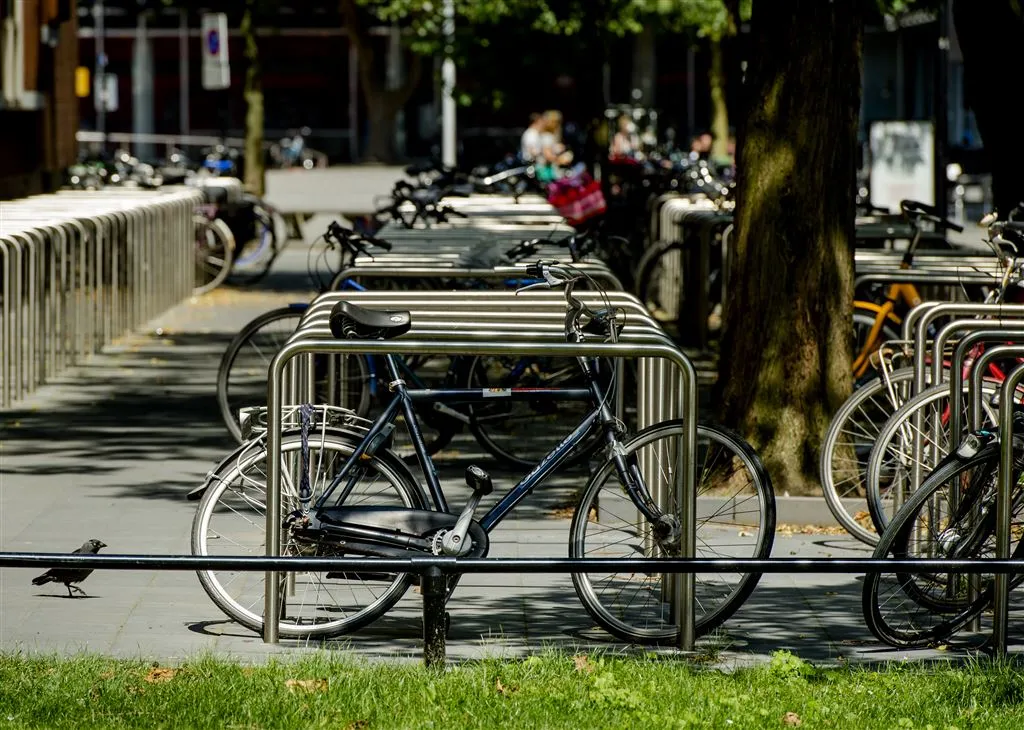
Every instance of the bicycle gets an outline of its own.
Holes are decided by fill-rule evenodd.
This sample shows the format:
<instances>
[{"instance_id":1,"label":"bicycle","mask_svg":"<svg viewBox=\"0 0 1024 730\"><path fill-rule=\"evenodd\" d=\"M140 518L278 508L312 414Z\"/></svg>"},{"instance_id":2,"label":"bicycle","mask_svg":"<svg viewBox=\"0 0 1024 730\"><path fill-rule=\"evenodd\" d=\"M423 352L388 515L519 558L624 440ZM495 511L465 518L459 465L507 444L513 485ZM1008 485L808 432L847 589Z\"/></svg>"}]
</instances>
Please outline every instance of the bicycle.
<instances>
[{"instance_id":1,"label":"bicycle","mask_svg":"<svg viewBox=\"0 0 1024 730\"><path fill-rule=\"evenodd\" d=\"M282 498L285 555L404 557L418 555L487 556L490 532L530 493L561 467L570 451L594 431L607 446L607 459L588 481L572 518L569 542L570 557L678 556L682 532L672 495L659 505L655 500L665 482L657 460L668 456L671 472L684 429L680 420L657 423L629 438L608 405L607 383L597 376L592 359L576 358L586 387L548 390L548 398L588 401L591 409L579 424L485 514L477 519L479 503L494 487L488 474L474 465L467 469L466 481L473 493L460 513L451 512L434 465L419 436L418 402L479 401L490 395L476 388L459 391L412 390L402 381L395 355L384 356L395 394L385 410L371 422L346 411L298 407L286 415L294 425L281 435L282 455L286 466ZM699 508L706 520L697 526L699 553L766 558L774 537L775 505L770 479L754 451L738 437L714 426L699 425L698 436L703 468L699 470ZM357 630L388 612L414 581L408 574L357 572L286 573L287 605L278 621L282 637L336 636ZM192 530L192 553L209 556L220 544L236 555L240 547L258 553L264 546L266 437L253 440L230 455L189 498L200 499ZM573 573L574 588L587 611L602 628L623 640L650 643L675 641L679 633L663 595L662 574L604 574ZM550 287L563 287L567 306L564 331L571 342L597 336L615 342L625 323L621 314L607 304L595 311L575 297L572 290L581 277L573 267L540 262L527 272ZM262 577L203 571L198 576L204 590L225 614L254 631L262 630ZM709 578L705 573L697 582L697 634L707 633L734 613L758 583L759 574L725 575ZM336 337L385 340L402 336L413 325L408 312L369 310L341 301L330 314L331 330ZM400 413L414 444L423 482L384 445ZM508 398L540 398L545 393L512 389ZM220 525L220 518L241 520L237 534ZM590 545L603 531L609 533L608 545ZM370 492L362 492L358 483L369 476ZM449 599L459 580L453 577L448 584ZM622 522L611 525L617 509ZM640 607L623 604L639 598Z\"/></svg>"}]
</instances>

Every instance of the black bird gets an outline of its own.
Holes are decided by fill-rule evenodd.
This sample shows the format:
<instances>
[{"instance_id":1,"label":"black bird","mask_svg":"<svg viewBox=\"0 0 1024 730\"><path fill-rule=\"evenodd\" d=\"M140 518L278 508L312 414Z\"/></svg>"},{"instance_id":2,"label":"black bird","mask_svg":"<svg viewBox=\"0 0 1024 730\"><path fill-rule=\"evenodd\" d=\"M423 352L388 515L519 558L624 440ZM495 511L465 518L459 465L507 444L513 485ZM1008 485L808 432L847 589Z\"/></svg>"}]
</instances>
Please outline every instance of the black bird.
<instances>
[{"instance_id":1,"label":"black bird","mask_svg":"<svg viewBox=\"0 0 1024 730\"><path fill-rule=\"evenodd\" d=\"M69 598L73 597L72 590L76 591L83 596L87 595L80 587L71 584L83 582L91 573L93 569L71 568L54 568L32 580L33 585L41 585L51 582L63 583L68 590ZM73 551L72 554L97 554L101 548L108 547L102 541L95 539L90 539L79 548Z\"/></svg>"}]
</instances>

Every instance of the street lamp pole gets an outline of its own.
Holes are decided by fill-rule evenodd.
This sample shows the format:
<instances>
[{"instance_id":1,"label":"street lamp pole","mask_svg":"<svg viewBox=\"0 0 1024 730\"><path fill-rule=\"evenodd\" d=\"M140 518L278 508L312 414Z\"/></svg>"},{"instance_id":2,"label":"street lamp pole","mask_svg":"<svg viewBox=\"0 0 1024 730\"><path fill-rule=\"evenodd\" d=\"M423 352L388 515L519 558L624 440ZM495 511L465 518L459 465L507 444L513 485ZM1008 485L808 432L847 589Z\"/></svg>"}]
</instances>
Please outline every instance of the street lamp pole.
<instances>
[{"instance_id":1,"label":"street lamp pole","mask_svg":"<svg viewBox=\"0 0 1024 730\"><path fill-rule=\"evenodd\" d=\"M455 167L456 161L456 109L454 97L454 90L456 78L456 70L452 56L454 52L454 0L444 0L443 12L444 56L442 67L442 163L447 166Z\"/></svg>"},{"instance_id":2,"label":"street lamp pole","mask_svg":"<svg viewBox=\"0 0 1024 730\"><path fill-rule=\"evenodd\" d=\"M106 81L105 77L107 62L104 43L105 27L105 12L103 0L95 0L93 8L95 35L95 46L96 62L94 76L94 95L97 118L96 125L97 132L105 134L106 94ZM101 144L105 145L105 139Z\"/></svg>"},{"instance_id":3,"label":"street lamp pole","mask_svg":"<svg viewBox=\"0 0 1024 730\"><path fill-rule=\"evenodd\" d=\"M948 135L948 74L950 50L950 9L949 0L944 0L940 3L937 17L938 23L938 34L936 56L934 103L934 173L935 207L942 218L948 217L948 183L946 169L946 151Z\"/></svg>"}]
</instances>

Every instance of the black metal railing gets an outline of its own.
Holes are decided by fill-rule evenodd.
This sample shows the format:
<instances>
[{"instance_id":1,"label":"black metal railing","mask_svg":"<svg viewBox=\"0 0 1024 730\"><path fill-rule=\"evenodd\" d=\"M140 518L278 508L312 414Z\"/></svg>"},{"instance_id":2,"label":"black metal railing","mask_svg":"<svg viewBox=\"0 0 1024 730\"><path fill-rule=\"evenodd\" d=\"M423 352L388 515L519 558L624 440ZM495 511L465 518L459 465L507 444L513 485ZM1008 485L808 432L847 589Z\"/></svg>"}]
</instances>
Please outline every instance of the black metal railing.
<instances>
[{"instance_id":1,"label":"black metal railing","mask_svg":"<svg viewBox=\"0 0 1024 730\"><path fill-rule=\"evenodd\" d=\"M911 573L930 572L1010 575L1024 572L1024 559L898 559L842 558L696 559L670 558L640 559L518 558L465 558L426 556L403 559L351 558L267 557L61 554L0 552L0 568L72 568L124 570L175 570L190 571L213 570L293 572L297 571L378 572L413 573L422 576L424 660L427 667L443 665L446 657L445 607L448 576L470 573L512 573L637 572L678 574L715 572L738 573L799 573L852 574L899 570ZM995 647L996 653L1005 653L1005 647Z\"/></svg>"}]
</instances>

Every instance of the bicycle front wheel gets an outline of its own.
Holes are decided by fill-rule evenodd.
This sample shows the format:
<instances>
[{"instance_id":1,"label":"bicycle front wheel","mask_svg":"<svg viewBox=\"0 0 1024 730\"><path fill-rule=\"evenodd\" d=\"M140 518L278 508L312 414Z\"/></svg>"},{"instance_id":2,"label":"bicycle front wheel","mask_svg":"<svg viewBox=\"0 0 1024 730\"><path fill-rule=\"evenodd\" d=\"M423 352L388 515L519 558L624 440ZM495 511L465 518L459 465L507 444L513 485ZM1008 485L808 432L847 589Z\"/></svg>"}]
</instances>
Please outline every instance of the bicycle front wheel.
<instances>
[{"instance_id":1,"label":"bicycle front wheel","mask_svg":"<svg viewBox=\"0 0 1024 730\"><path fill-rule=\"evenodd\" d=\"M775 500L770 478L756 453L741 438L719 427L697 425L697 509L696 532L697 558L767 558L772 550L775 526ZM674 621L667 575L654 573L586 573L573 574L573 582L582 603L598 625L622 640L641 643L662 643L678 641L679 627ZM680 552L660 550L648 523L625 491L613 462L609 460L598 470L585 489L570 528L570 557L599 559L677 557ZM653 496L666 513L679 514L673 483L684 432L682 420L660 423L643 430L624 446L624 458L628 468L642 474ZM696 575L694 603L697 635L707 634L734 614L754 589L761 574L703 573Z\"/></svg>"},{"instance_id":2,"label":"bicycle front wheel","mask_svg":"<svg viewBox=\"0 0 1024 730\"><path fill-rule=\"evenodd\" d=\"M381 573L282 572L282 614L279 620L280 635L288 637L332 636L351 632L379 618L399 600L411 581L407 574ZM265 438L244 445L213 474L193 520L191 543L193 556L266 554L267 455ZM371 457L362 459L351 474L357 480L345 502L346 506L380 506L424 509L424 496L407 469L392 453L381 450ZM264 572L197 571L203 590L226 615L254 631L262 631L265 588ZM353 438L330 431L309 437L309 482L314 504L354 451ZM300 507L301 435L292 431L282 436L282 476L281 515L286 515ZM302 544L284 531L281 550L283 556L345 556L344 546Z\"/></svg>"},{"instance_id":3,"label":"bicycle front wheel","mask_svg":"<svg viewBox=\"0 0 1024 730\"><path fill-rule=\"evenodd\" d=\"M914 559L932 558L975 559L995 557L995 494L999 468L999 445L995 442L968 459L952 454L939 465L893 517L874 552L873 558ZM866 574L862 599L865 620L873 634L890 645L902 648L923 647L946 639L989 606L992 596L992 575L978 575L975 593L970 590L970 574L953 572L911 573L905 570ZM1011 556L1018 558L1024 547L1024 493L1017 486L1011 507ZM1022 576L1016 576L1011 585L1019 584Z\"/></svg>"}]
</instances>

